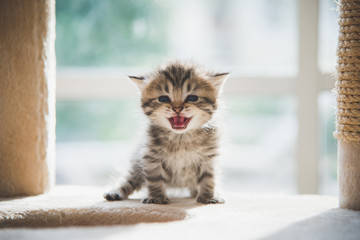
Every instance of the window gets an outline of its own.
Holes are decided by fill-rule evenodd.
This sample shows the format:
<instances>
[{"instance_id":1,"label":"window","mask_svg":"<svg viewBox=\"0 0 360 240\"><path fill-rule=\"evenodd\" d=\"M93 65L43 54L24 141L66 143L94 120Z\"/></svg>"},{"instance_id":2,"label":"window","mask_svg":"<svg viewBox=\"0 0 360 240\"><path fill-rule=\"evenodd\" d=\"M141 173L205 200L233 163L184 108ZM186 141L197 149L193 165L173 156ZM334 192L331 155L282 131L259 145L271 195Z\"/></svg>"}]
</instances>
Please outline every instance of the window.
<instances>
[{"instance_id":1,"label":"window","mask_svg":"<svg viewBox=\"0 0 360 240\"><path fill-rule=\"evenodd\" d=\"M337 179L337 141L332 135L335 130L335 114L336 106L335 95L329 90L334 88L334 77L329 78L327 84L329 89L324 88L323 91L319 92L318 99L319 130L318 128L320 146L319 157L319 165L320 169L319 174L319 192L323 194L337 194L338 190ZM319 67L320 71L330 73L329 75L332 76L335 71L336 61L336 54L338 34L338 30L339 28L337 23L338 17L337 4L335 1L323 0L320 1L319 30Z\"/></svg>"},{"instance_id":2,"label":"window","mask_svg":"<svg viewBox=\"0 0 360 240\"><path fill-rule=\"evenodd\" d=\"M335 7L327 0L320 1L319 13L303 13L304 8L315 9L317 1L308 4L301 1L289 0L258 0L254 1L218 0L177 1L173 0L127 1L62 0L56 3L57 23L57 35L56 46L58 67L57 134L57 182L61 184L88 184L103 185L109 182L109 175L117 176L121 172L126 171L135 137L142 120L135 87L130 84L125 74L142 74L165 60L175 58L195 60L210 68L233 72L226 85L223 97L225 101L224 121L227 137L222 161L223 169L223 187L230 191L279 191L293 193L299 192L299 174L304 178L305 171L298 167L301 160L297 151L305 146L298 139L298 130L305 112L296 110L306 96L296 90L303 70L299 66L299 49L304 43L299 40L299 24L305 23L306 14L313 14L314 19L320 16L319 36L312 39L319 48L319 65L322 72L333 71L334 50L333 42L328 42L328 37L336 31L336 24L331 9ZM323 90L331 89L333 82L330 76L325 74L318 80ZM317 135L310 133L304 133L309 139ZM304 185L318 184L316 179ZM316 116L310 116L312 121L316 121ZM324 111L320 103L318 111Z\"/></svg>"}]
</instances>

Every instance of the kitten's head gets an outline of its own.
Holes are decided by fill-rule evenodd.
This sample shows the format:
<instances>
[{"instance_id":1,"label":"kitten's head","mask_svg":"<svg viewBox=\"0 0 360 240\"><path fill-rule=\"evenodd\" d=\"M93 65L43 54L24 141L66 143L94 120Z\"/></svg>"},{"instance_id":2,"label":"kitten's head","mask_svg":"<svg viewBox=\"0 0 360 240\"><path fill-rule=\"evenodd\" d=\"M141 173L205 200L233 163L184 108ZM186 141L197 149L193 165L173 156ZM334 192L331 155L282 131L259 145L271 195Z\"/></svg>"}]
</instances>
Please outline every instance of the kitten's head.
<instances>
[{"instance_id":1,"label":"kitten's head","mask_svg":"<svg viewBox=\"0 0 360 240\"><path fill-rule=\"evenodd\" d=\"M217 74L209 73L196 66L177 63L172 63L157 70L153 73L145 77L141 77L129 76L132 81L136 83L141 92L141 96L142 108L144 112L153 124L164 127L178 133L183 133L193 129L201 128L211 119L217 108L217 101L222 89L223 84L228 76L228 73L219 73Z\"/></svg>"}]
</instances>

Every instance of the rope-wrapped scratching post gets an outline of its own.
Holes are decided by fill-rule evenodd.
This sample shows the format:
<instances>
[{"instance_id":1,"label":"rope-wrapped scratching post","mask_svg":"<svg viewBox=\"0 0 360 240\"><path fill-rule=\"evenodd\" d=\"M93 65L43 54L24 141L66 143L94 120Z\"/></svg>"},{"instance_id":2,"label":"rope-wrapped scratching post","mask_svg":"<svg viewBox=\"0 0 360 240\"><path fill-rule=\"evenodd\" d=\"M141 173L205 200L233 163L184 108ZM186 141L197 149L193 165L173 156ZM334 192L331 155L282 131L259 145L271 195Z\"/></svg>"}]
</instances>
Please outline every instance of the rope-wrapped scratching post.
<instances>
[{"instance_id":1,"label":"rope-wrapped scratching post","mask_svg":"<svg viewBox=\"0 0 360 240\"><path fill-rule=\"evenodd\" d=\"M28 1L18 0L0 1L0 197L10 197L24 195L34 195L43 193L49 189L55 180L54 166L55 154L55 0L42 0Z\"/></svg>"},{"instance_id":2,"label":"rope-wrapped scratching post","mask_svg":"<svg viewBox=\"0 0 360 240\"><path fill-rule=\"evenodd\" d=\"M337 119L335 136L338 140L338 170L339 192L340 207L360 210L360 0L341 0L340 7L340 18L339 22L340 28L338 47L337 53L338 57L336 90L337 96Z\"/></svg>"}]
</instances>

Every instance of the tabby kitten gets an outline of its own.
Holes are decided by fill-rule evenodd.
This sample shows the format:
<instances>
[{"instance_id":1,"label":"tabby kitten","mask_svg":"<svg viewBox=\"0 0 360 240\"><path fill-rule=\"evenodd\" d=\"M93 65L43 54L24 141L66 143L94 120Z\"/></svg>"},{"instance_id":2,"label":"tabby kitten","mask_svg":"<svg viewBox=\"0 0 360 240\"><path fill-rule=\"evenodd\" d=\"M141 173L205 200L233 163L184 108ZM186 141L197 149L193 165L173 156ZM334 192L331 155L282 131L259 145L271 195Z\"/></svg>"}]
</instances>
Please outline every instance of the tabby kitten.
<instances>
[{"instance_id":1,"label":"tabby kitten","mask_svg":"<svg viewBox=\"0 0 360 240\"><path fill-rule=\"evenodd\" d=\"M218 155L219 134L214 119L214 115L218 107L218 99L223 84L228 76L228 73L210 73L197 66L176 62L160 68L147 76L142 77L128 76L137 85L141 93L141 106L146 116L150 120L144 145L139 148L133 159L131 170L125 182L113 190L103 195L108 200L126 200L130 194L144 186L148 188L148 197L142 200L143 203L166 204L170 202L166 194L166 188L188 188L197 202L206 204L213 203L224 203L223 199L215 196L215 168L214 163Z\"/></svg>"}]
</instances>

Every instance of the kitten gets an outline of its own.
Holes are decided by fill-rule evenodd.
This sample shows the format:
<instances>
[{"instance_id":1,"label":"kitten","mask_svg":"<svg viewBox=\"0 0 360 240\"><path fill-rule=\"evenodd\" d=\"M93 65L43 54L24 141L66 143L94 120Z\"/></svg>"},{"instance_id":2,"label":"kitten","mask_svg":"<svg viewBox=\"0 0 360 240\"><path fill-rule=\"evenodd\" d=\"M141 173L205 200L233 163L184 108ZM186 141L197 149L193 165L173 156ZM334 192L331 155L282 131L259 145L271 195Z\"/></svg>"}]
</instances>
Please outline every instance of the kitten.
<instances>
[{"instance_id":1,"label":"kitten","mask_svg":"<svg viewBox=\"0 0 360 240\"><path fill-rule=\"evenodd\" d=\"M196 198L197 202L206 204L213 203L224 203L223 199L215 196L215 160L218 156L219 133L214 120L214 115L218 107L218 99L223 85L229 73L212 74L197 66L176 62L167 65L144 77L128 76L137 85L141 93L141 106L146 116L150 120L144 145L138 149L137 153L132 162L132 166L126 182L104 195L107 200L126 200L130 194L144 186L148 188L148 197L142 200L143 203L168 204L169 200L166 194L166 188L188 188L192 196Z\"/></svg>"}]
</instances>

